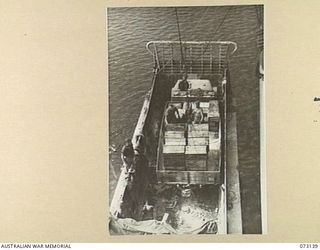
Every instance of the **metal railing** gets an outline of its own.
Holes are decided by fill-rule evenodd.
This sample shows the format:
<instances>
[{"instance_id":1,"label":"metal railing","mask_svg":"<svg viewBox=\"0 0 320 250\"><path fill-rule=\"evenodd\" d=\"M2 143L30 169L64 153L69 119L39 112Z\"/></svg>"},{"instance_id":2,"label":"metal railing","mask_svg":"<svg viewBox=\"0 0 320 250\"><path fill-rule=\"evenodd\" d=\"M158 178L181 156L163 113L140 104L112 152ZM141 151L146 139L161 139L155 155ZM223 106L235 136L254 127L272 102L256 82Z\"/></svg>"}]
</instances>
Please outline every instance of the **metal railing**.
<instances>
[{"instance_id":1,"label":"metal railing","mask_svg":"<svg viewBox=\"0 0 320 250\"><path fill-rule=\"evenodd\" d=\"M213 75L211 74L223 75L225 69L227 65L229 58L237 49L237 45L235 42L227 41L186 41L181 43L178 41L151 41L147 43L146 47L148 51L153 57L154 63L154 67L158 72L161 71L166 74L180 74L186 72L191 74L206 75ZM182 46L183 58L181 55L181 46Z\"/></svg>"}]
</instances>

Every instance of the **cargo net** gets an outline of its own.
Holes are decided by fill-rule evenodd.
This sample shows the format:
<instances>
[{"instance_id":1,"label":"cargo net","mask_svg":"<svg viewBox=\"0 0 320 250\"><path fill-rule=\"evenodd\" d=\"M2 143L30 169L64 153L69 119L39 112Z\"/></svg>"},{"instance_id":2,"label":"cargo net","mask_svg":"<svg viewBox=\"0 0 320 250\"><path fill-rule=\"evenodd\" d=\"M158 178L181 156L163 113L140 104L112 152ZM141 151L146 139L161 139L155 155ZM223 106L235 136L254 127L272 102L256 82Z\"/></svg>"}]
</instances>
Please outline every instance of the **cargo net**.
<instances>
[{"instance_id":1,"label":"cargo net","mask_svg":"<svg viewBox=\"0 0 320 250\"><path fill-rule=\"evenodd\" d=\"M189 41L181 43L177 41L151 41L145 46L152 56L153 55L155 69L166 74L180 74L186 72L189 74L208 75L222 75L227 65L229 56L233 54L236 51L237 47L236 43L228 41L211 41L193 42ZM181 50L183 55L181 57Z\"/></svg>"}]
</instances>

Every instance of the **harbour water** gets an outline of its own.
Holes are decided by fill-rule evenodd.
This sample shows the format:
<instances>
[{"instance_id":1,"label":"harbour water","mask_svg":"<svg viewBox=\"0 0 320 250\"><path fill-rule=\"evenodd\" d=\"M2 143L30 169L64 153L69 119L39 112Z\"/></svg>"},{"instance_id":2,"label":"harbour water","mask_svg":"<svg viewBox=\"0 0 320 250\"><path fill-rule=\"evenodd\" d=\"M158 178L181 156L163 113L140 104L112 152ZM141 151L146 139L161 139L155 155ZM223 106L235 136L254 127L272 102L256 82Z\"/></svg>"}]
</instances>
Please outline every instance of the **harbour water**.
<instances>
[{"instance_id":1,"label":"harbour water","mask_svg":"<svg viewBox=\"0 0 320 250\"><path fill-rule=\"evenodd\" d=\"M229 40L238 43L238 51L230 58L230 79L233 94L237 102L236 110L237 114L237 120L240 181L241 188L243 229L244 233L261 233L260 178L260 167L259 82L257 74L257 63L259 56L259 51L257 47L257 31L261 22L259 14L262 6L244 5L243 6L193 7L178 7L178 13L182 40L198 41L211 40ZM146 92L150 89L152 76L152 58L145 48L147 42L153 40L178 40L177 21L176 23L175 8L160 7L108 8L107 13L108 26L107 31L108 38L109 106L109 143L110 147L109 178L109 203L112 196L120 171L121 164L120 153L123 142L127 138L131 138L139 115Z\"/></svg>"}]
</instances>

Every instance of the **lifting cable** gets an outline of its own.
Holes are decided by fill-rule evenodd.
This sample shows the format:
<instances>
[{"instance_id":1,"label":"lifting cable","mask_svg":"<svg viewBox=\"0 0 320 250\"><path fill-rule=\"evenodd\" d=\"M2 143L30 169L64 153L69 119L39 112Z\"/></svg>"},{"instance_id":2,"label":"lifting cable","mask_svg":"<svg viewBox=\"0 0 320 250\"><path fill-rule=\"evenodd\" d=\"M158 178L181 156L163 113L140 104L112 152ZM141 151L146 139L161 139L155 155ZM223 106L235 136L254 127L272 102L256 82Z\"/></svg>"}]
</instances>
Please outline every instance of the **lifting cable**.
<instances>
[{"instance_id":1,"label":"lifting cable","mask_svg":"<svg viewBox=\"0 0 320 250\"><path fill-rule=\"evenodd\" d=\"M200 19L196 24L193 29L192 34L195 34L196 29L206 15L209 9L209 7L206 7L206 8L203 13Z\"/></svg>"},{"instance_id":2,"label":"lifting cable","mask_svg":"<svg viewBox=\"0 0 320 250\"><path fill-rule=\"evenodd\" d=\"M225 13L225 14L222 20L215 31L213 33L212 41L214 41L214 38L216 35L220 30L220 29L225 21L228 14L232 8L232 6L230 6ZM208 48L210 43L207 43L207 44L202 54L201 55L202 57ZM199 56L198 60L200 58Z\"/></svg>"},{"instance_id":3,"label":"lifting cable","mask_svg":"<svg viewBox=\"0 0 320 250\"><path fill-rule=\"evenodd\" d=\"M183 65L183 69L185 70L186 73L186 67L184 58L183 53L182 45L181 36L180 28L179 24L178 13L177 7L175 7L175 12L177 24L178 32L179 39L180 45L181 60Z\"/></svg>"}]
</instances>

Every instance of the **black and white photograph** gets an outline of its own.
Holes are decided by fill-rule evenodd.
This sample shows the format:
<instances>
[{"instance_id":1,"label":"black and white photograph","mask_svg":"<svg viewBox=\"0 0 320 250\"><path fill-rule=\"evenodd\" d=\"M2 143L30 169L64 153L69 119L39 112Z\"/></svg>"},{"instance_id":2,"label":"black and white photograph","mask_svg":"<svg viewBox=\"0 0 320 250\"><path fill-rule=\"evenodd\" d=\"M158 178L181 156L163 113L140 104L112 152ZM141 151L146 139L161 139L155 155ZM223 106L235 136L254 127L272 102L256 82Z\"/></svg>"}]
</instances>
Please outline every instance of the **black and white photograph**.
<instances>
[{"instance_id":1,"label":"black and white photograph","mask_svg":"<svg viewBox=\"0 0 320 250\"><path fill-rule=\"evenodd\" d=\"M108 125L109 157L108 166L109 214L108 227L110 235L151 235L170 234L175 235L198 234L267 234L265 181L264 132L264 9L263 5L230 5L222 6L131 7L110 7L106 9L108 83Z\"/></svg>"},{"instance_id":2,"label":"black and white photograph","mask_svg":"<svg viewBox=\"0 0 320 250\"><path fill-rule=\"evenodd\" d=\"M0 241L2 248L56 248L89 249L158 248L181 248L188 250L203 243L215 249L243 248L247 250L261 248L283 249L283 242L286 248L319 248L320 210L319 188L320 112L320 53L319 0L199 1L84 0L76 1L46 0L0 0L1 71L0 75L1 123Z\"/></svg>"}]
</instances>

